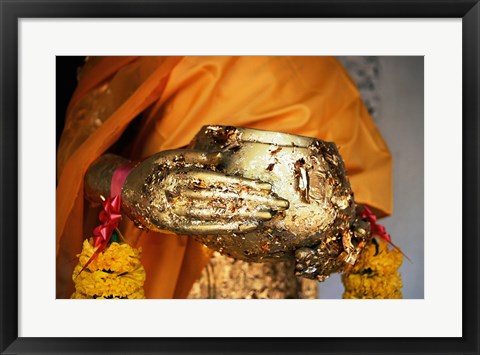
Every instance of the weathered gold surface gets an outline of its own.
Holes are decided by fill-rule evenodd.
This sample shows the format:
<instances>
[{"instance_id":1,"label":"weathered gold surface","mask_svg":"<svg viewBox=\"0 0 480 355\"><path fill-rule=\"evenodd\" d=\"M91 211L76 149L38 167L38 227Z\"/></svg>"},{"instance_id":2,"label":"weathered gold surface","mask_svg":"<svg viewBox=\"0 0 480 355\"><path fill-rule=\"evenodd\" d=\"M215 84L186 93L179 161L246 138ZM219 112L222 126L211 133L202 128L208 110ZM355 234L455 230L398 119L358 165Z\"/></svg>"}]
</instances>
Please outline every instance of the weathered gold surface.
<instances>
[{"instance_id":1,"label":"weathered gold surface","mask_svg":"<svg viewBox=\"0 0 480 355\"><path fill-rule=\"evenodd\" d=\"M276 299L294 298L313 299L318 297L318 282L294 276L294 267L293 260L281 261L274 263L250 263L222 255L215 251L209 263L189 293L188 298L203 299Z\"/></svg>"}]
</instances>

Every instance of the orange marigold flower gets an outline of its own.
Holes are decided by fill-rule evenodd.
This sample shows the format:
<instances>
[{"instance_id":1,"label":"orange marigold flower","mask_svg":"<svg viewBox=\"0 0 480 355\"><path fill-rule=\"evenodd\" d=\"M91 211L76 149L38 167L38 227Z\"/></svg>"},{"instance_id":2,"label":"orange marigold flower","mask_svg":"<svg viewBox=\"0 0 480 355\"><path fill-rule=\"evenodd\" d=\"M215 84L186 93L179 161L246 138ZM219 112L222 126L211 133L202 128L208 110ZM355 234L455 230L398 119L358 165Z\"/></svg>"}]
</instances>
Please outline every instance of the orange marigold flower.
<instances>
[{"instance_id":1,"label":"orange marigold flower","mask_svg":"<svg viewBox=\"0 0 480 355\"><path fill-rule=\"evenodd\" d=\"M403 287L401 276L398 270L402 263L403 258L401 252L397 249L389 249L387 242L383 239L373 239L363 251L356 263L350 272L342 275L342 281L345 287L343 298L368 299L383 299L402 298L401 288Z\"/></svg>"},{"instance_id":2,"label":"orange marigold flower","mask_svg":"<svg viewBox=\"0 0 480 355\"><path fill-rule=\"evenodd\" d=\"M79 259L79 263L74 269L72 277L75 284L75 293L70 297L77 299L91 298L104 299L135 298L145 298L143 286L146 278L146 274L140 260L141 254L141 249L136 249L131 247L127 244L112 243L93 260L84 271L80 273L83 267L91 257L96 248L87 240L84 240L82 252L78 255Z\"/></svg>"}]
</instances>

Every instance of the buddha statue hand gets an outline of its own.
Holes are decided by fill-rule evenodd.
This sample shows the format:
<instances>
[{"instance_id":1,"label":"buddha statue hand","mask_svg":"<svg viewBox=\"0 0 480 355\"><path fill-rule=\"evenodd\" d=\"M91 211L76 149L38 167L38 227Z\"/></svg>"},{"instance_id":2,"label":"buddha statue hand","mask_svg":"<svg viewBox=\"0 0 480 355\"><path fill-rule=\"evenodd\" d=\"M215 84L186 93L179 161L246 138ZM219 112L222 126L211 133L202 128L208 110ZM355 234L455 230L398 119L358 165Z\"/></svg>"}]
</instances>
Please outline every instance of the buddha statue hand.
<instances>
[{"instance_id":1,"label":"buddha statue hand","mask_svg":"<svg viewBox=\"0 0 480 355\"><path fill-rule=\"evenodd\" d=\"M122 211L140 227L156 231L168 231L180 234L198 235L234 233L246 233L254 230L264 222L272 218L276 212L288 209L289 203L272 192L272 186L268 183L236 176L229 176L216 171L223 155L219 152L209 153L194 150L180 149L157 153L134 167L129 173L121 190ZM85 180L87 198L93 200L97 199L102 189L91 187L97 184L100 177L110 182L116 168L127 162L118 156L106 155L95 162L88 171ZM103 189L109 192L107 183Z\"/></svg>"}]
</instances>

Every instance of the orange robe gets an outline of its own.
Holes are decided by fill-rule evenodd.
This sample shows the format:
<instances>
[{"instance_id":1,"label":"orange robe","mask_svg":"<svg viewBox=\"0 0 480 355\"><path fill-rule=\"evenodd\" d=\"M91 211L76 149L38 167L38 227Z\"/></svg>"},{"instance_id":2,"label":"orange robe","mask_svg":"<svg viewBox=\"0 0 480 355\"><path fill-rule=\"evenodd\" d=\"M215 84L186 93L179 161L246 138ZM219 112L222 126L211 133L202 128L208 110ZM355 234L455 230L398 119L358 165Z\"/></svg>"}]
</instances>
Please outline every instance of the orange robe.
<instances>
[{"instance_id":1,"label":"orange robe","mask_svg":"<svg viewBox=\"0 0 480 355\"><path fill-rule=\"evenodd\" d=\"M136 136L128 141L125 156L131 159L141 159L162 150L185 146L204 124L219 124L257 128L315 137L336 143L346 164L356 202L370 205L379 215L389 215L392 211L392 156L363 104L357 88L338 61L331 57L217 57L91 57L80 73L80 80L68 108L65 128L58 151L58 170L56 234L57 268L57 298L69 298L73 290L71 274L84 239L91 236L97 213L83 198L83 180L85 172L93 161L112 147L133 120L137 122ZM129 220L123 220L121 228L130 243L143 249L143 261L147 274L145 290L147 298L184 298L208 261L210 254L208 250L188 237L139 231Z\"/></svg>"}]
</instances>

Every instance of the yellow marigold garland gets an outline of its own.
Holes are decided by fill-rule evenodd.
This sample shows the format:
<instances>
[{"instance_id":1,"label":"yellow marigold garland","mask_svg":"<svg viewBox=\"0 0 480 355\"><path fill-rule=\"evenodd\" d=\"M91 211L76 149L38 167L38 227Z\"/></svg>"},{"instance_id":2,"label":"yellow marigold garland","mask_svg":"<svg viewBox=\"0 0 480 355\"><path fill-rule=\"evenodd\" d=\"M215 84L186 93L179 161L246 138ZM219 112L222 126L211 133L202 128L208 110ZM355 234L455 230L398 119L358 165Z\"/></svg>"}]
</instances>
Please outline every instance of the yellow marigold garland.
<instances>
[{"instance_id":1,"label":"yellow marigold garland","mask_svg":"<svg viewBox=\"0 0 480 355\"><path fill-rule=\"evenodd\" d=\"M377 241L374 237L366 247L350 272L342 275L342 281L345 287L343 298L348 299L395 299L402 298L401 287L402 289L402 281L401 276L398 270L402 263L403 258L401 252L397 249L389 249L386 241L380 237Z\"/></svg>"},{"instance_id":2,"label":"yellow marigold garland","mask_svg":"<svg viewBox=\"0 0 480 355\"><path fill-rule=\"evenodd\" d=\"M140 261L141 249L136 249L131 247L127 244L120 244L114 241L92 261L83 272L80 272L84 266L94 253L95 248L88 240L84 240L82 252L78 255L79 259L79 263L75 268L72 277L75 284L76 292L70 297L76 299L88 299L95 298L100 299L137 298L145 298L143 286L146 276L145 271Z\"/></svg>"}]
</instances>

